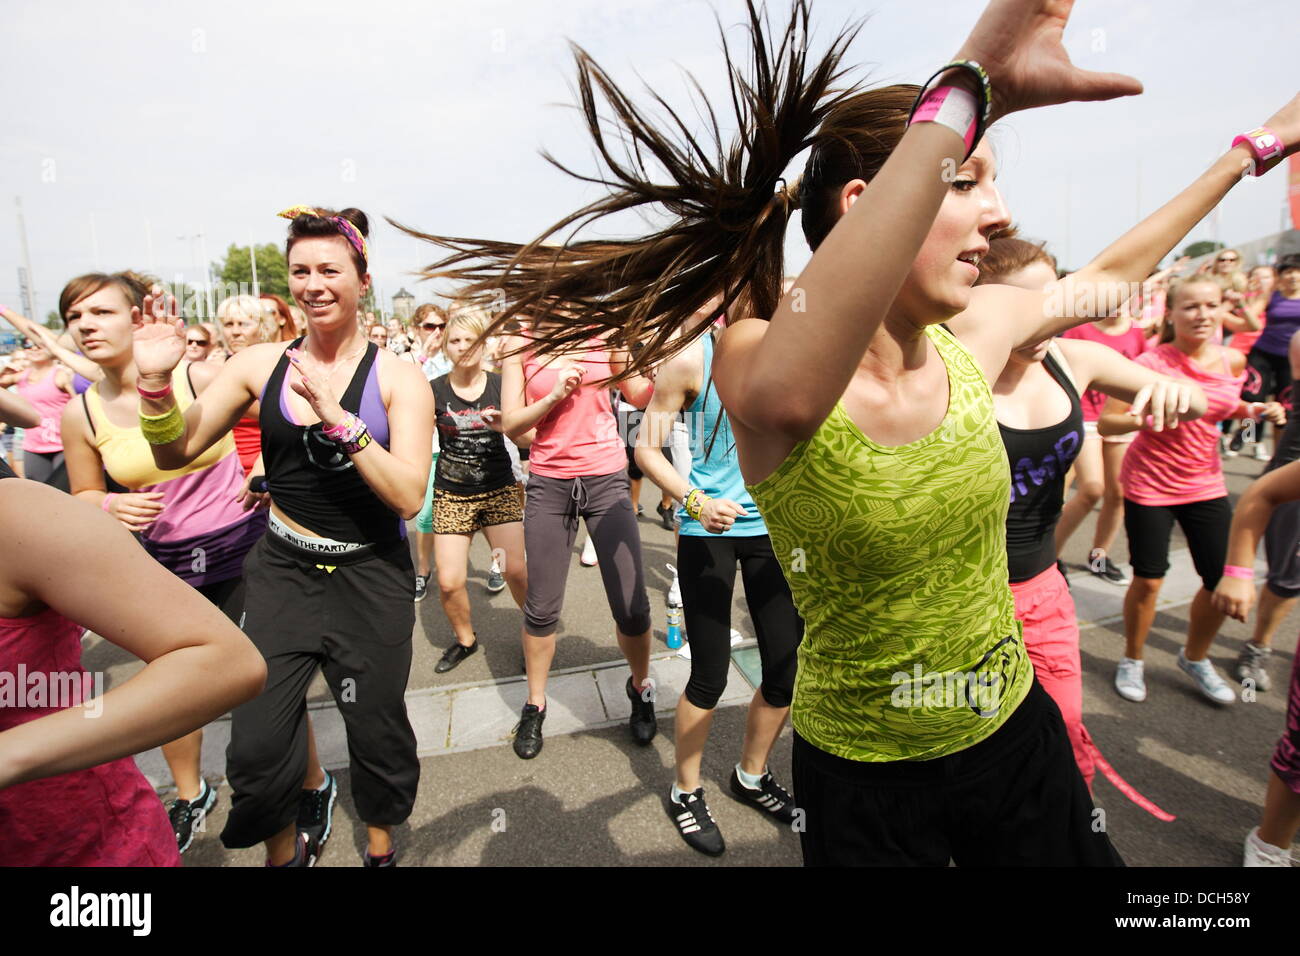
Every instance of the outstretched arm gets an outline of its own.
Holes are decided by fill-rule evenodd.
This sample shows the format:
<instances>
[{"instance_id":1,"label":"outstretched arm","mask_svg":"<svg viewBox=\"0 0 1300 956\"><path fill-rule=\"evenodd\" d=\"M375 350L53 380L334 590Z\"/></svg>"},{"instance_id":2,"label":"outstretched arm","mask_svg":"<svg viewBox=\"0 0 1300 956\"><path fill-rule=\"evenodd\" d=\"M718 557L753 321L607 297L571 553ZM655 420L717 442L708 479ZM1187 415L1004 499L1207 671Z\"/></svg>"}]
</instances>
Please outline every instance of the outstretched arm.
<instances>
[{"instance_id":1,"label":"outstretched arm","mask_svg":"<svg viewBox=\"0 0 1300 956\"><path fill-rule=\"evenodd\" d=\"M1040 341L1089 320L1111 314L1136 291L1152 268L1200 221L1218 205L1251 165L1253 155L1244 144L1230 149L1203 174L1170 201L1110 245L1090 264L1039 292L998 285L978 286L972 293L971 307L949 325L977 354L987 348L990 361L995 361L997 354ZM1300 150L1300 94L1270 118L1266 125L1282 137L1288 155Z\"/></svg>"}]
</instances>

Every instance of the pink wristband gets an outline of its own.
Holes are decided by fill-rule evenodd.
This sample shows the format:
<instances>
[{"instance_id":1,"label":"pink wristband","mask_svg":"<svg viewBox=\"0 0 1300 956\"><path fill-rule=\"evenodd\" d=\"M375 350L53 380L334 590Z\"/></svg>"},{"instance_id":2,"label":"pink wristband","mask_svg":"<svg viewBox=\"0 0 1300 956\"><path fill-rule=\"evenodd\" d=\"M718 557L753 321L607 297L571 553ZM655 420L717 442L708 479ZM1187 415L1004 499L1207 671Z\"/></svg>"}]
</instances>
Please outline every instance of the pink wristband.
<instances>
[{"instance_id":1,"label":"pink wristband","mask_svg":"<svg viewBox=\"0 0 1300 956\"><path fill-rule=\"evenodd\" d=\"M108 493L101 502L101 508L105 513L109 513L112 500L117 497L117 493Z\"/></svg>"},{"instance_id":2,"label":"pink wristband","mask_svg":"<svg viewBox=\"0 0 1300 956\"><path fill-rule=\"evenodd\" d=\"M1245 144L1253 155L1251 175L1260 176L1274 165L1283 155L1285 147L1280 137L1269 128L1262 126L1237 136L1232 142L1232 147Z\"/></svg>"},{"instance_id":3,"label":"pink wristband","mask_svg":"<svg viewBox=\"0 0 1300 956\"><path fill-rule=\"evenodd\" d=\"M910 120L909 125L921 122L935 122L950 128L964 139L968 152L973 148L977 129L977 98L966 89L953 86L942 86L929 91L924 97Z\"/></svg>"},{"instance_id":4,"label":"pink wristband","mask_svg":"<svg viewBox=\"0 0 1300 956\"><path fill-rule=\"evenodd\" d=\"M148 390L141 387L137 384L137 392L144 398L150 400L158 400L172 394L173 388L169 382L165 389L154 391Z\"/></svg>"},{"instance_id":5,"label":"pink wristband","mask_svg":"<svg viewBox=\"0 0 1300 956\"><path fill-rule=\"evenodd\" d=\"M1228 577L1237 578L1247 580L1252 580L1254 576L1253 569L1238 566L1226 565L1223 570L1223 576Z\"/></svg>"}]
</instances>

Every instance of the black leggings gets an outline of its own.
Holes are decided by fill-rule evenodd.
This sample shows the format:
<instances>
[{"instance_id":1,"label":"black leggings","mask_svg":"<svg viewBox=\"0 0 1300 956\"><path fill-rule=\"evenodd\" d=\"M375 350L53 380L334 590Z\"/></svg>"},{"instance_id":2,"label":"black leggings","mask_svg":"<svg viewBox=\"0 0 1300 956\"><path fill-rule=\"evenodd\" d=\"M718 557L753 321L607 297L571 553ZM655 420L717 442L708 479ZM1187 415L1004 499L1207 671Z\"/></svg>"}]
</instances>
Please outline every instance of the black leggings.
<instances>
[{"instance_id":1,"label":"black leggings","mask_svg":"<svg viewBox=\"0 0 1300 956\"><path fill-rule=\"evenodd\" d=\"M730 657L730 622L736 567L739 561L746 599L756 632L762 667L761 692L764 700L772 707L787 707L791 703L798 648L803 635L803 623L794 606L790 589L774 555L769 536L701 536L679 535L677 564L691 655L691 672L684 694L693 706L708 710L714 709L726 686Z\"/></svg>"},{"instance_id":2,"label":"black leggings","mask_svg":"<svg viewBox=\"0 0 1300 956\"><path fill-rule=\"evenodd\" d=\"M1124 520L1134 575L1151 579L1163 579L1169 567L1168 556L1171 533L1175 520L1182 529L1192 555L1194 566L1207 591L1213 591L1221 578L1227 554L1228 537L1232 514L1228 497L1168 506L1143 505L1126 498L1124 502Z\"/></svg>"}]
</instances>

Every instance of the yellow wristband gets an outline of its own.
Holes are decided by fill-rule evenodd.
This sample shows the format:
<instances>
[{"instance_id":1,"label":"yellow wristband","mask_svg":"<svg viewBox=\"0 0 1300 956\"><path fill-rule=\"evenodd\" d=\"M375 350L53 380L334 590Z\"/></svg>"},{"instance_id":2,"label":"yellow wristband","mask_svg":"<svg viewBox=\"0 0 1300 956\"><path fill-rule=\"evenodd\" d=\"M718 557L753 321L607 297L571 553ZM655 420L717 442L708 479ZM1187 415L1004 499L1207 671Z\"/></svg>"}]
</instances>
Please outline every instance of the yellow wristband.
<instances>
[{"instance_id":1,"label":"yellow wristband","mask_svg":"<svg viewBox=\"0 0 1300 956\"><path fill-rule=\"evenodd\" d=\"M146 441L152 445L167 445L177 440L185 434L186 428L184 418L178 406L174 405L169 411L159 416L151 416L140 413L140 429Z\"/></svg>"}]
</instances>

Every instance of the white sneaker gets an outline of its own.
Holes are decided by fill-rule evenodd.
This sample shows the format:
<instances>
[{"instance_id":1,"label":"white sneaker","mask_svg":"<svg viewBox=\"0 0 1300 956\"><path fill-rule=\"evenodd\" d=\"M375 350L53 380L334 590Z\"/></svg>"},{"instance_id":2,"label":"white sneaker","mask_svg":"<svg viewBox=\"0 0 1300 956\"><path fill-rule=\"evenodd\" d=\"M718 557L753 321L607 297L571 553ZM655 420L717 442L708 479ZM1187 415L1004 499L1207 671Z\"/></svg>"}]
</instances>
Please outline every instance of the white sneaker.
<instances>
[{"instance_id":1,"label":"white sneaker","mask_svg":"<svg viewBox=\"0 0 1300 956\"><path fill-rule=\"evenodd\" d=\"M681 595L677 570L673 565L667 563L666 567L672 575L672 581L668 591L667 600L668 605L673 606L682 606Z\"/></svg>"},{"instance_id":2,"label":"white sneaker","mask_svg":"<svg viewBox=\"0 0 1300 956\"><path fill-rule=\"evenodd\" d=\"M1244 850L1243 867L1288 867L1292 865L1289 849L1275 846L1261 840L1258 835L1258 827L1252 829L1245 839Z\"/></svg>"},{"instance_id":3,"label":"white sneaker","mask_svg":"<svg viewBox=\"0 0 1300 956\"><path fill-rule=\"evenodd\" d=\"M743 642L744 636L736 629L732 628L730 631L730 642L731 646L735 646Z\"/></svg>"},{"instance_id":4,"label":"white sneaker","mask_svg":"<svg viewBox=\"0 0 1300 956\"><path fill-rule=\"evenodd\" d=\"M584 545L580 561L583 566L594 566L599 562L593 540L588 536Z\"/></svg>"},{"instance_id":5,"label":"white sneaker","mask_svg":"<svg viewBox=\"0 0 1300 956\"><path fill-rule=\"evenodd\" d=\"M1269 461L1271 457L1267 444L1263 442L1259 442L1255 444L1253 451L1253 458L1258 461Z\"/></svg>"},{"instance_id":6,"label":"white sneaker","mask_svg":"<svg viewBox=\"0 0 1300 956\"><path fill-rule=\"evenodd\" d=\"M1144 678L1144 661L1123 657L1118 664L1115 677L1115 687L1120 696L1127 700L1134 702L1143 702L1146 697L1146 688Z\"/></svg>"},{"instance_id":7,"label":"white sneaker","mask_svg":"<svg viewBox=\"0 0 1300 956\"><path fill-rule=\"evenodd\" d=\"M1221 678L1208 658L1193 662L1186 659L1184 651L1180 650L1178 658L1178 666L1195 681L1199 690L1213 702L1226 705L1234 702L1237 696L1231 686Z\"/></svg>"}]
</instances>

